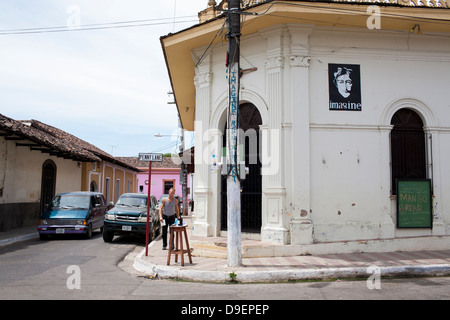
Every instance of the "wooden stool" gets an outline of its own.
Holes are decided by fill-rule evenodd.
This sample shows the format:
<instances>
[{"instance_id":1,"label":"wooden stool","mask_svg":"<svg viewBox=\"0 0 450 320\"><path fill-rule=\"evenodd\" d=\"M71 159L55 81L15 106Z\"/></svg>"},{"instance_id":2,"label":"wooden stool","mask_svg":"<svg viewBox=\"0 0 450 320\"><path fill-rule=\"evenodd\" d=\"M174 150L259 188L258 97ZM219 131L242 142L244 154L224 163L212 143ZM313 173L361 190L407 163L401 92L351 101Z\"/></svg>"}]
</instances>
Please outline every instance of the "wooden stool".
<instances>
[{"instance_id":1,"label":"wooden stool","mask_svg":"<svg viewBox=\"0 0 450 320\"><path fill-rule=\"evenodd\" d=\"M188 253L190 263L192 264L192 259L188 240L186 230L186 226L171 226L169 245L169 250L168 254L167 265L170 265L171 254L175 254L175 261L176 263L178 259L178 255L181 255L181 265L184 266L184 253ZM172 246L174 233L176 234L176 242L175 247L176 245L175 251ZM184 232L184 236L186 244L187 250L183 250L183 242L182 235Z\"/></svg>"}]
</instances>

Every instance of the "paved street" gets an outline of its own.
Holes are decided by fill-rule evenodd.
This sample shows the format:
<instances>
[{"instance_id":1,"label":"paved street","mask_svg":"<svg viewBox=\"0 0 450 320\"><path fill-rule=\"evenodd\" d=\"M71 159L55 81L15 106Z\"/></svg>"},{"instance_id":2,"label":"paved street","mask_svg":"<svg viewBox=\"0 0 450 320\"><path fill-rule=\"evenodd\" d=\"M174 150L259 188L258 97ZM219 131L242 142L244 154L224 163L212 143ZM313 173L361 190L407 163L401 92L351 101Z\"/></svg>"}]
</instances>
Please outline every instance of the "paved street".
<instances>
[{"instance_id":1,"label":"paved street","mask_svg":"<svg viewBox=\"0 0 450 320\"><path fill-rule=\"evenodd\" d=\"M93 238L89 240L67 237L46 241L32 240L0 248L0 282L1 286L0 293L0 299L84 299L88 298L109 299L124 299L140 284L142 280L125 272L116 265L130 252L135 248L136 244L131 241L116 241L111 244L105 244L100 233L94 233ZM73 265L78 266L80 270L81 289L67 289L67 280L74 272L67 273L68 267Z\"/></svg>"},{"instance_id":2,"label":"paved street","mask_svg":"<svg viewBox=\"0 0 450 320\"><path fill-rule=\"evenodd\" d=\"M92 239L88 240L71 237L53 239L48 241L32 240L0 247L0 299L104 299L123 300L132 299L187 300L298 300L317 299L321 300L338 299L450 299L450 277L432 278L380 279L380 289L369 289L365 281L298 282L294 283L262 284L220 284L184 282L164 280L152 280L141 276L131 267L135 257L144 247L133 238L118 237L111 243L104 243L100 233L95 233Z\"/></svg>"}]
</instances>

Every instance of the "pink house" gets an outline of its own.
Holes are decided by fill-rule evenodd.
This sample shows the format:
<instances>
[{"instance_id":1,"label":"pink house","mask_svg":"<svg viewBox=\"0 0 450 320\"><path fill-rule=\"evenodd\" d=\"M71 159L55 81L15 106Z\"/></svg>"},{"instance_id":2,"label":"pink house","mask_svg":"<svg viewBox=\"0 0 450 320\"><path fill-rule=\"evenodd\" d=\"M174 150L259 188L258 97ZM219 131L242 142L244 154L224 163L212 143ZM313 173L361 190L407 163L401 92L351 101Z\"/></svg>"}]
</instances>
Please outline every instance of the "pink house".
<instances>
[{"instance_id":1,"label":"pink house","mask_svg":"<svg viewBox=\"0 0 450 320\"><path fill-rule=\"evenodd\" d=\"M151 194L155 196L158 201L162 194L168 194L168 190L173 187L176 189L176 194L182 197L182 187L180 183L180 165L176 164L170 157L164 157L162 162L152 162L151 189ZM115 157L121 160L140 169L143 172L137 173L137 188L138 192L148 194L148 168L149 162L141 161L134 157ZM190 186L190 177L188 174L188 180L187 185Z\"/></svg>"}]
</instances>

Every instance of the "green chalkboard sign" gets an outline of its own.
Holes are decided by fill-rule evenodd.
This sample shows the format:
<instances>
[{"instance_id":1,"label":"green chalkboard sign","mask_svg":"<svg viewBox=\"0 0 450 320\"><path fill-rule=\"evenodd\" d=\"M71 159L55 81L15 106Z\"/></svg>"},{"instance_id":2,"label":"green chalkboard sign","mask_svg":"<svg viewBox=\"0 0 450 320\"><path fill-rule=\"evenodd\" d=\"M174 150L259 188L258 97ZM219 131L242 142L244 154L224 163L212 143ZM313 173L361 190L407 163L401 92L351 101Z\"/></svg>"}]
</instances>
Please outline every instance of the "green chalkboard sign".
<instances>
[{"instance_id":1,"label":"green chalkboard sign","mask_svg":"<svg viewBox=\"0 0 450 320\"><path fill-rule=\"evenodd\" d=\"M397 228L432 228L432 211L431 182L428 178L423 180L397 180Z\"/></svg>"}]
</instances>

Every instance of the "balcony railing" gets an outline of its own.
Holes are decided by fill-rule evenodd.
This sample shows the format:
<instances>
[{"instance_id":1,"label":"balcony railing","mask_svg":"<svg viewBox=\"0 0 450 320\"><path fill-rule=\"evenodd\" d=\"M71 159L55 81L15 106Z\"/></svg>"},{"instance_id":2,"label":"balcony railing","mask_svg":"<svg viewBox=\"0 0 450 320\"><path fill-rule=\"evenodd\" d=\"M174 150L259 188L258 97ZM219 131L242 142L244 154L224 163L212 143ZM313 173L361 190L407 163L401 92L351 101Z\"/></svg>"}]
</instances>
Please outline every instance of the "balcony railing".
<instances>
[{"instance_id":1,"label":"balcony railing","mask_svg":"<svg viewBox=\"0 0 450 320\"><path fill-rule=\"evenodd\" d=\"M374 5L380 4L381 5L394 5L414 7L444 8L449 9L450 7L450 0L328 0L327 2L333 3L358 3ZM199 13L199 23L215 18L225 10L227 9L227 1L222 1L217 5L218 1L212 0L208 3L209 7L203 11ZM242 8L246 9L256 5L261 4L267 2L276 3L276 1L260 0L242 0ZM318 2L326 2L327 1L319 0ZM293 1L290 3L294 4L297 2ZM305 5L304 1L301 5Z\"/></svg>"},{"instance_id":2,"label":"balcony railing","mask_svg":"<svg viewBox=\"0 0 450 320\"><path fill-rule=\"evenodd\" d=\"M449 3L445 0L330 0L330 2L366 3L378 4L376 3L384 4L393 4L406 6L425 7L436 7L449 8ZM246 8L260 3L269 2L266 0L243 0L243 7Z\"/></svg>"}]
</instances>

